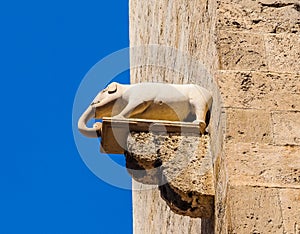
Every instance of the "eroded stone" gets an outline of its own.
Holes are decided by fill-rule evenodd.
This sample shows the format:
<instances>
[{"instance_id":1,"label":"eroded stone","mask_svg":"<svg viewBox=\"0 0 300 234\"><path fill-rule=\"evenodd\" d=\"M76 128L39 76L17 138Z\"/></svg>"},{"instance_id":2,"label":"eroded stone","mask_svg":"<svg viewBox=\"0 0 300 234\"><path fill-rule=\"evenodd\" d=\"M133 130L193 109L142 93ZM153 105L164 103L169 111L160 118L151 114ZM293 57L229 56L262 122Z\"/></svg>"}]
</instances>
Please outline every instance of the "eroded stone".
<instances>
[{"instance_id":1,"label":"eroded stone","mask_svg":"<svg viewBox=\"0 0 300 234\"><path fill-rule=\"evenodd\" d=\"M228 233L233 233L237 234L242 233L269 233L280 234L284 233L284 228L282 224L282 219L279 195L278 189L272 188L249 187L247 186L230 186L228 190L227 199L227 209L229 209L227 219Z\"/></svg>"},{"instance_id":2,"label":"eroded stone","mask_svg":"<svg viewBox=\"0 0 300 234\"><path fill-rule=\"evenodd\" d=\"M142 132L138 133L132 132L128 135L127 142L128 151L125 151L126 162L126 166L127 170L132 177L137 181L141 183L148 184L159 184L161 177L161 162L157 154L157 148L155 142L155 137L153 133L147 132Z\"/></svg>"},{"instance_id":3,"label":"eroded stone","mask_svg":"<svg viewBox=\"0 0 300 234\"><path fill-rule=\"evenodd\" d=\"M225 0L220 2L220 6L218 12L218 27L221 29L227 29L233 31L244 31L262 33L287 33L300 34L299 2L296 0L286 0L282 1L268 0L245 0L241 1L237 0Z\"/></svg>"},{"instance_id":4,"label":"eroded stone","mask_svg":"<svg viewBox=\"0 0 300 234\"><path fill-rule=\"evenodd\" d=\"M241 143L235 144L228 144L225 150L227 155L225 161L231 183L252 186L281 187L283 188L288 187L296 187L300 188L300 168L299 147L293 146L278 146L262 144L248 143Z\"/></svg>"},{"instance_id":5,"label":"eroded stone","mask_svg":"<svg viewBox=\"0 0 300 234\"><path fill-rule=\"evenodd\" d=\"M293 233L297 234L300 233L300 189L280 189L280 193L279 193L282 211L283 223L284 229L286 233Z\"/></svg>"},{"instance_id":6,"label":"eroded stone","mask_svg":"<svg viewBox=\"0 0 300 234\"><path fill-rule=\"evenodd\" d=\"M133 177L137 181L148 184L158 184L160 189L162 198L164 198L172 210L179 214L187 215L191 217L203 217L208 218L213 215L214 195L214 187L212 165L212 158L210 154L210 139L208 135L191 134L187 135L182 135L179 133L158 133L132 132L128 137L128 152L125 153L129 172Z\"/></svg>"},{"instance_id":7,"label":"eroded stone","mask_svg":"<svg viewBox=\"0 0 300 234\"><path fill-rule=\"evenodd\" d=\"M255 72L225 71L219 71L217 75L218 81L220 85L220 90L223 95L223 98L225 107L248 108L270 110L300 110L300 75L288 73Z\"/></svg>"},{"instance_id":8,"label":"eroded stone","mask_svg":"<svg viewBox=\"0 0 300 234\"><path fill-rule=\"evenodd\" d=\"M227 131L227 140L235 142L255 142L272 143L272 138L271 117L270 113L264 110L244 109L227 109L227 126L226 124Z\"/></svg>"},{"instance_id":9,"label":"eroded stone","mask_svg":"<svg viewBox=\"0 0 300 234\"><path fill-rule=\"evenodd\" d=\"M170 208L162 198L161 199L160 191L152 186L139 183L133 180L133 201L134 199L133 208L134 221L135 223L133 228L135 234L143 233L160 234L189 233L199 233L204 227L205 223L205 219L193 218L186 216L180 215L174 212L172 212Z\"/></svg>"},{"instance_id":10,"label":"eroded stone","mask_svg":"<svg viewBox=\"0 0 300 234\"><path fill-rule=\"evenodd\" d=\"M219 39L218 44L220 63L221 70L267 70L267 63L265 53L264 39L263 39L262 35L242 33L227 32L223 30L219 32Z\"/></svg>"},{"instance_id":11,"label":"eroded stone","mask_svg":"<svg viewBox=\"0 0 300 234\"><path fill-rule=\"evenodd\" d=\"M291 111L287 112L273 112L272 115L273 122L274 128L274 143L277 145L300 145L300 120L299 116L300 112L298 111Z\"/></svg>"},{"instance_id":12,"label":"eroded stone","mask_svg":"<svg viewBox=\"0 0 300 234\"><path fill-rule=\"evenodd\" d=\"M286 34L281 34L279 35L270 35L266 36L266 50L269 68L271 71L282 72L299 73L300 67L299 59L300 61L300 35Z\"/></svg>"}]
</instances>

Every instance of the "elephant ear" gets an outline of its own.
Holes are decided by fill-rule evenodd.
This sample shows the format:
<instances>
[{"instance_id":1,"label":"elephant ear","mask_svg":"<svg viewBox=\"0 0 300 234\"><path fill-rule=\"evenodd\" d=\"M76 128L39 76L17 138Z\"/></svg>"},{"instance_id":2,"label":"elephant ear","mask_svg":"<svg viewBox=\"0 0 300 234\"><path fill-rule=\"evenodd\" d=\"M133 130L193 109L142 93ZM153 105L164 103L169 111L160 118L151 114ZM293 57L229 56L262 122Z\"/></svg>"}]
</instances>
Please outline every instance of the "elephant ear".
<instances>
[{"instance_id":1,"label":"elephant ear","mask_svg":"<svg viewBox=\"0 0 300 234\"><path fill-rule=\"evenodd\" d=\"M115 82L111 83L108 87L108 93L111 94L116 92L117 90L117 85L119 85Z\"/></svg>"}]
</instances>

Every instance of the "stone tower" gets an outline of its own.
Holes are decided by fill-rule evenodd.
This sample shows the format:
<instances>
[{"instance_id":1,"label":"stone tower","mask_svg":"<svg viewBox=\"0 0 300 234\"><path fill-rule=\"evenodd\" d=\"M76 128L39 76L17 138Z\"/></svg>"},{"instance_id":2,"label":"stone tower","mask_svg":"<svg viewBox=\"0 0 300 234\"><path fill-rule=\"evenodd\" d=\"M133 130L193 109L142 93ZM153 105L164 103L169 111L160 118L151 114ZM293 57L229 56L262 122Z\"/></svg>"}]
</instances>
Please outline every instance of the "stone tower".
<instances>
[{"instance_id":1,"label":"stone tower","mask_svg":"<svg viewBox=\"0 0 300 234\"><path fill-rule=\"evenodd\" d=\"M131 62L142 61L147 65L131 68L131 82L154 81L170 83L194 83L202 85L212 91L214 100L210 123L210 138L215 196L214 201L214 216L212 220L204 220L174 213L161 197L157 188L147 189L149 186L134 182L133 186L141 189L133 191L134 230L135 234L146 233L290 233L300 234L300 228L300 61L300 0L210 0L192 0L146 1L130 0L130 47L145 47L131 52ZM147 45L157 45L176 49L191 56L205 66L207 74L203 77L203 69L180 56L174 55L166 50L153 50ZM158 61L170 60L182 70L178 73L163 67L153 66L149 60L154 58Z\"/></svg>"}]
</instances>

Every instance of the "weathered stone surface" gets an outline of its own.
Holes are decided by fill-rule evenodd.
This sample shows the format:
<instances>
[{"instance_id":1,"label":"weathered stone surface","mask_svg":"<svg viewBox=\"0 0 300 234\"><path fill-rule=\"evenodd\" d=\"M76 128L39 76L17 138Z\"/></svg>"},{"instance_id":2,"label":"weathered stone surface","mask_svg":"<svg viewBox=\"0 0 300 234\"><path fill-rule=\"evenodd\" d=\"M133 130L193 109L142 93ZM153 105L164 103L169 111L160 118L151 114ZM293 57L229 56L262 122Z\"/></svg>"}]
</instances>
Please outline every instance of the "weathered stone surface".
<instances>
[{"instance_id":1,"label":"weathered stone surface","mask_svg":"<svg viewBox=\"0 0 300 234\"><path fill-rule=\"evenodd\" d=\"M205 64L211 74L217 74L217 76L207 76L199 75L201 70L180 55L177 59L172 53L143 52L131 54L131 61L147 61L151 56L160 61L168 61L181 71L177 73L168 68L143 65L131 70L131 82L152 81L183 83L195 83L203 85L213 92L214 100L211 119L210 134L212 141L211 147L213 154L216 183L215 210L215 233L299 233L298 192L298 174L299 149L292 137L300 131L295 122L300 115L286 116L288 112L299 111L299 29L299 0L264 0L184 1L157 1L146 4L140 1L131 0L131 46L157 44L170 46L188 53ZM151 206L151 217L147 216L150 212L142 207L133 215L138 227L135 233L166 233L169 228L171 233L200 233L199 229L186 230L187 224L196 224L198 219L173 219L173 214L169 208L161 209L160 205L165 203L149 201L156 198L152 191L142 193L139 201L136 197L141 191L136 191L134 195L134 203L136 207L143 203ZM153 224L156 219L161 231L144 230ZM222 94L219 96L219 90L209 80L217 80ZM292 142L293 146L284 146L287 142ZM225 109L220 97L224 97ZM290 126L295 126L290 132ZM143 223L150 221L149 225Z\"/></svg>"},{"instance_id":2,"label":"weathered stone surface","mask_svg":"<svg viewBox=\"0 0 300 234\"><path fill-rule=\"evenodd\" d=\"M267 188L263 187L241 186L229 186L228 192L227 203L228 214L226 218L227 227L223 227L225 228L218 233L293 233L297 234L300 232L299 223L299 203L300 189L294 189Z\"/></svg>"},{"instance_id":3,"label":"weathered stone surface","mask_svg":"<svg viewBox=\"0 0 300 234\"><path fill-rule=\"evenodd\" d=\"M274 188L257 187L247 186L230 186L228 190L228 195L227 199L229 212L226 218L227 228L228 232L220 231L220 233L287 233L296 234L300 233L299 217L300 213L300 189Z\"/></svg>"},{"instance_id":4,"label":"weathered stone surface","mask_svg":"<svg viewBox=\"0 0 300 234\"><path fill-rule=\"evenodd\" d=\"M267 70L267 62L265 52L264 39L262 35L255 34L241 33L235 33L221 30L219 34L218 44L220 68L222 70Z\"/></svg>"},{"instance_id":5,"label":"weathered stone surface","mask_svg":"<svg viewBox=\"0 0 300 234\"><path fill-rule=\"evenodd\" d=\"M270 113L264 110L246 109L228 109L226 117L227 119L227 123L226 127L227 131L226 139L235 142L255 142L270 143L272 142L272 138L271 117Z\"/></svg>"},{"instance_id":6,"label":"weathered stone surface","mask_svg":"<svg viewBox=\"0 0 300 234\"><path fill-rule=\"evenodd\" d=\"M298 111L291 111L289 112L273 112L272 115L274 130L274 143L277 145L300 145L300 112Z\"/></svg>"},{"instance_id":7,"label":"weathered stone surface","mask_svg":"<svg viewBox=\"0 0 300 234\"><path fill-rule=\"evenodd\" d=\"M281 207L282 211L283 223L285 233L292 233L299 234L300 232L300 189L280 189L279 195L280 197Z\"/></svg>"},{"instance_id":8,"label":"weathered stone surface","mask_svg":"<svg viewBox=\"0 0 300 234\"><path fill-rule=\"evenodd\" d=\"M255 72L225 71L219 71L217 74L218 82L220 85L220 90L223 97L225 107L245 108L271 110L300 110L300 75L288 73Z\"/></svg>"},{"instance_id":9,"label":"weathered stone surface","mask_svg":"<svg viewBox=\"0 0 300 234\"><path fill-rule=\"evenodd\" d=\"M282 32L300 34L299 1L295 0L283 0L279 1L271 0L222 0L218 10L218 27L221 29L225 29L233 31L244 31L262 33L284 33Z\"/></svg>"},{"instance_id":10,"label":"weathered stone surface","mask_svg":"<svg viewBox=\"0 0 300 234\"><path fill-rule=\"evenodd\" d=\"M210 153L210 139L207 134L200 137L198 136L184 136L176 142L173 135L160 149L161 158L163 165L163 173L165 177L165 180L175 188L178 187L181 191L187 195L189 192L196 191L201 194L214 195L214 191L212 169L212 159ZM174 144L174 139L177 144L176 148L171 146Z\"/></svg>"},{"instance_id":11,"label":"weathered stone surface","mask_svg":"<svg viewBox=\"0 0 300 234\"><path fill-rule=\"evenodd\" d=\"M300 67L299 59L300 61L300 35L284 34L278 35L272 35L266 36L266 47L267 59L270 71L282 72L299 73ZM299 14L300 16L300 11Z\"/></svg>"},{"instance_id":12,"label":"weathered stone surface","mask_svg":"<svg viewBox=\"0 0 300 234\"><path fill-rule=\"evenodd\" d=\"M149 132L132 132L128 135L127 142L127 146L128 150L136 160L138 160L140 166L141 166L146 169L151 169L155 167L155 162L157 161L158 157L157 152L157 148L155 144L155 136L153 133Z\"/></svg>"},{"instance_id":13,"label":"weathered stone surface","mask_svg":"<svg viewBox=\"0 0 300 234\"><path fill-rule=\"evenodd\" d=\"M252 143L241 143L237 144L228 144L225 148L226 154L225 163L227 166L227 170L229 175L228 178L231 184L236 184L252 186L281 187L284 188L290 187L291 188L300 188L300 160L299 153L300 147L292 146L280 146Z\"/></svg>"},{"instance_id":14,"label":"weathered stone surface","mask_svg":"<svg viewBox=\"0 0 300 234\"><path fill-rule=\"evenodd\" d=\"M133 224L134 233L140 234L140 233L163 234L186 233L211 233L211 231L207 231L206 227L209 223L209 220L197 218L191 218L188 216L179 215L171 211L164 200L160 197L160 192L152 186L141 184L137 182L133 181L133 206L134 226Z\"/></svg>"},{"instance_id":15,"label":"weathered stone surface","mask_svg":"<svg viewBox=\"0 0 300 234\"><path fill-rule=\"evenodd\" d=\"M130 0L130 31L131 29L130 40L131 46L149 45L154 44L163 45L177 49L182 52L191 54L195 58L203 62L209 69L216 66L215 51L215 45L212 40L215 27L210 26L214 24L215 16L216 1L207 2L194 0L190 1L183 0L177 1L167 1L143 2L135 0ZM132 70L131 76L133 80L141 78L149 81L157 76L156 71L158 71L158 67L145 67ZM177 57L175 64L183 67L188 72L194 72L193 69L187 69L189 64L181 58ZM172 60L172 55L168 54L168 56L155 55L157 51L152 51L155 57L160 60ZM160 81L166 79L172 82L181 83L176 76L171 78L168 72ZM139 55L134 53L130 60L134 61L136 57L147 59L150 53ZM135 74L144 71L146 76L139 76ZM184 83L188 81L188 77L184 76ZM208 60L207 57L215 59L215 61Z\"/></svg>"},{"instance_id":16,"label":"weathered stone surface","mask_svg":"<svg viewBox=\"0 0 300 234\"><path fill-rule=\"evenodd\" d=\"M125 152L126 162L126 166L127 170L132 177L137 181L146 184L153 184L157 185L161 179L161 162L156 152L155 137L152 133L141 132L139 133L131 132L127 139L127 143L128 151Z\"/></svg>"},{"instance_id":17,"label":"weathered stone surface","mask_svg":"<svg viewBox=\"0 0 300 234\"><path fill-rule=\"evenodd\" d=\"M193 217L200 217L209 218L213 215L214 195L214 186L212 166L212 158L210 154L209 139L208 135L187 135L181 136L180 134L144 133L145 132L136 133L132 132L128 137L128 152L125 153L129 173L139 182L151 184L158 184L161 192L161 195L169 205L172 210L179 214L186 215Z\"/></svg>"},{"instance_id":18,"label":"weathered stone surface","mask_svg":"<svg viewBox=\"0 0 300 234\"><path fill-rule=\"evenodd\" d=\"M226 225L227 217L229 212L227 208L227 200L228 178L228 174L226 166L227 166L225 162L224 163L225 157L225 155L223 151L222 154L218 155L217 159L215 162L214 167L216 192L215 197L215 233L229 233L228 230L228 226Z\"/></svg>"},{"instance_id":19,"label":"weathered stone surface","mask_svg":"<svg viewBox=\"0 0 300 234\"><path fill-rule=\"evenodd\" d=\"M167 202L173 211L193 217L197 217L208 218L212 217L214 208L214 183L212 162L212 158L210 152L209 142L210 138L207 136L202 136L199 140L199 137L185 136L182 140L180 145L176 151L168 146L172 146L171 142L167 143L164 148L161 148L161 152L164 159L162 159L163 163L163 178L168 184L160 186L160 190L163 197ZM177 200L176 197L180 198L182 204L176 204ZM166 156L172 156L168 160Z\"/></svg>"},{"instance_id":20,"label":"weathered stone surface","mask_svg":"<svg viewBox=\"0 0 300 234\"><path fill-rule=\"evenodd\" d=\"M238 234L243 233L251 233L255 234L264 233L280 234L284 233L283 221L282 219L280 203L279 193L278 189L272 188L240 186L230 186L228 190L227 199L227 203L228 215L226 225L228 225L228 233Z\"/></svg>"}]
</instances>

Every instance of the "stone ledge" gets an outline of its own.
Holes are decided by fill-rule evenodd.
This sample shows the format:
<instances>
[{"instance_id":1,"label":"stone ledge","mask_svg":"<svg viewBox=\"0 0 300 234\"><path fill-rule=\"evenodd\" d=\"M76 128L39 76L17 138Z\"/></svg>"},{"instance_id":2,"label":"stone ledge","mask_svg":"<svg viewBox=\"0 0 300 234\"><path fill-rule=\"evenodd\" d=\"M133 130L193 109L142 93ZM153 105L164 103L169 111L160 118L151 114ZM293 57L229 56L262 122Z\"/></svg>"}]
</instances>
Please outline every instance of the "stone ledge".
<instances>
[{"instance_id":1,"label":"stone ledge","mask_svg":"<svg viewBox=\"0 0 300 234\"><path fill-rule=\"evenodd\" d=\"M157 132L180 133L181 135L185 135L194 134L199 135L205 130L197 124L189 122L168 121L162 120L135 119L134 118L126 119L115 119L108 117L104 117L102 123L102 127L101 152L113 154L123 154L127 149L127 137L129 133L133 131L138 132Z\"/></svg>"}]
</instances>

